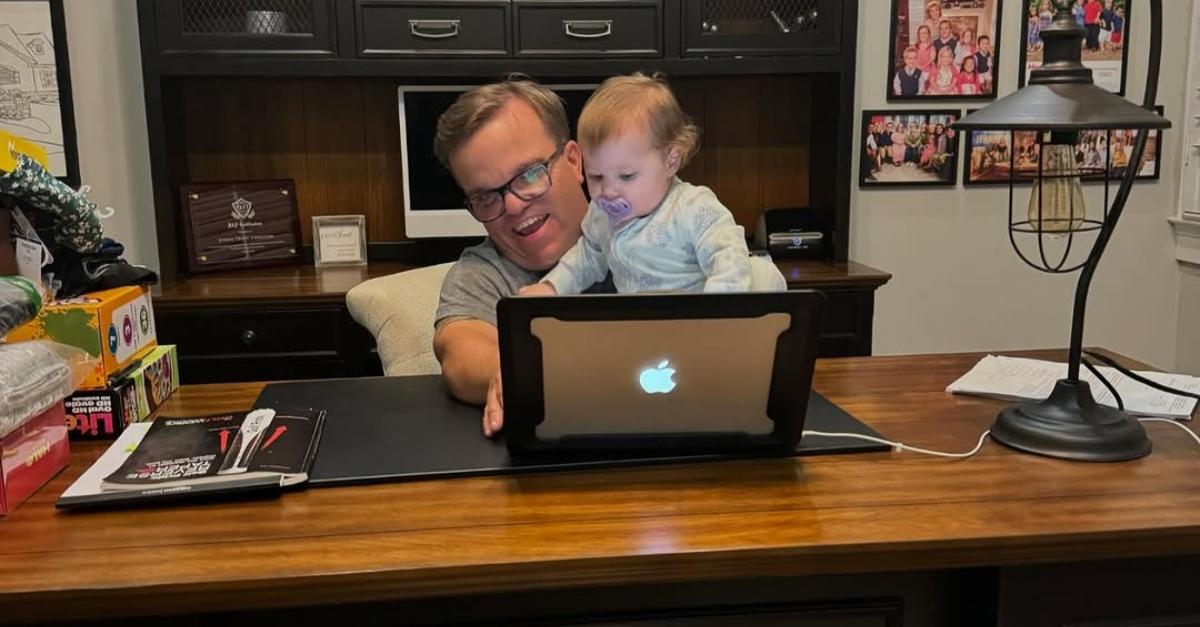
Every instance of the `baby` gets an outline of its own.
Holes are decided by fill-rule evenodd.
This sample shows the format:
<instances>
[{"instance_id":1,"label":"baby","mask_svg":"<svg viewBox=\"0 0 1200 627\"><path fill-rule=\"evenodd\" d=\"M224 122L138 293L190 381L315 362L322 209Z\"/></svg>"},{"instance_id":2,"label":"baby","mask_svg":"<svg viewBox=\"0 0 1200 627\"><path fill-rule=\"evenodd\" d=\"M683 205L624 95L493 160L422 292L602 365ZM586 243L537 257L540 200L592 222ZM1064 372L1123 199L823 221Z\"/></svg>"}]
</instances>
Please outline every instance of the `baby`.
<instances>
[{"instance_id":1,"label":"baby","mask_svg":"<svg viewBox=\"0 0 1200 627\"><path fill-rule=\"evenodd\" d=\"M688 120L667 85L659 78L638 74L608 78L587 101L577 125L585 178L592 201L582 224L582 237L539 283L520 289L520 295L576 294L612 273L614 285L620 293L656 291L722 292L750 290L751 274L749 255L743 229L709 189L681 181L676 175L698 149L698 129Z\"/></svg>"}]
</instances>

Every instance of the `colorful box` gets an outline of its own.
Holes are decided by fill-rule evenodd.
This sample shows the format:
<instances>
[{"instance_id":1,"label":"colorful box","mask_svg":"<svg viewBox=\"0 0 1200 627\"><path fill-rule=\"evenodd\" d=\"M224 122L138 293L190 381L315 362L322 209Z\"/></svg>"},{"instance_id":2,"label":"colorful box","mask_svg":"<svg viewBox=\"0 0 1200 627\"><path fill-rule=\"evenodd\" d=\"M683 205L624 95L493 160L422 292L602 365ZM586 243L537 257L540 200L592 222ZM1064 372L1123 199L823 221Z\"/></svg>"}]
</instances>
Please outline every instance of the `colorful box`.
<instances>
[{"instance_id":1,"label":"colorful box","mask_svg":"<svg viewBox=\"0 0 1200 627\"><path fill-rule=\"evenodd\" d=\"M7 338L10 342L39 339L47 339L79 348L100 359L79 387L86 389L102 389L106 387L108 377L117 373L151 350L157 343L150 294L147 288L139 286L128 286L90 293L78 298L59 300L45 306L34 320L9 332Z\"/></svg>"},{"instance_id":2,"label":"colorful box","mask_svg":"<svg viewBox=\"0 0 1200 627\"><path fill-rule=\"evenodd\" d=\"M68 436L63 403L60 401L15 429L0 439L0 516L7 515L65 467L69 460Z\"/></svg>"},{"instance_id":3,"label":"colorful box","mask_svg":"<svg viewBox=\"0 0 1200 627\"><path fill-rule=\"evenodd\" d=\"M180 384L176 345L163 345L155 348L143 358L141 364L128 375L134 386L138 416L134 421L145 420Z\"/></svg>"},{"instance_id":4,"label":"colorful box","mask_svg":"<svg viewBox=\"0 0 1200 627\"><path fill-rule=\"evenodd\" d=\"M139 415L135 387L132 379L125 378L115 381L109 388L96 390L80 390L65 398L65 418L71 440L83 440L113 439L122 432L127 425L142 419L146 415Z\"/></svg>"}]
</instances>

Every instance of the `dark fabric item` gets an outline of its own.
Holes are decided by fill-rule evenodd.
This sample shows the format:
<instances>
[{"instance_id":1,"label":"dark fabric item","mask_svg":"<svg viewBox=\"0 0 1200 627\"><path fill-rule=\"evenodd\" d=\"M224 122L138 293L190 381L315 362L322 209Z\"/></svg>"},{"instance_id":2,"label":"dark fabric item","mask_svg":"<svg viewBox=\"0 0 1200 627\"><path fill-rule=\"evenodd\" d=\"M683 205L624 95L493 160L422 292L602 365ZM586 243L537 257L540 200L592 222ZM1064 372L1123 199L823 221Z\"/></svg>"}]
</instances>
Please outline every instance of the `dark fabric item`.
<instances>
[{"instance_id":1,"label":"dark fabric item","mask_svg":"<svg viewBox=\"0 0 1200 627\"><path fill-rule=\"evenodd\" d=\"M41 297L32 282L22 276L0 276L0 337L4 336L11 330L26 323L36 317L41 307Z\"/></svg>"},{"instance_id":2,"label":"dark fabric item","mask_svg":"<svg viewBox=\"0 0 1200 627\"><path fill-rule=\"evenodd\" d=\"M53 216L53 226L51 237L42 241L50 247L59 246L81 252L95 252L101 244L102 229L96 213L96 204L89 201L84 194L72 189L68 185L56 178L38 163L24 155L19 155L17 168L0 177L0 193L9 194L20 202L22 207Z\"/></svg>"},{"instance_id":3,"label":"dark fabric item","mask_svg":"<svg viewBox=\"0 0 1200 627\"><path fill-rule=\"evenodd\" d=\"M52 274L54 281L58 282L58 298L71 298L90 292L132 285L154 285L158 279L156 273L147 268L132 265L120 258L124 251L123 245L109 238L104 238L96 253L81 253L63 248L52 249L54 262L43 268L43 274Z\"/></svg>"}]
</instances>

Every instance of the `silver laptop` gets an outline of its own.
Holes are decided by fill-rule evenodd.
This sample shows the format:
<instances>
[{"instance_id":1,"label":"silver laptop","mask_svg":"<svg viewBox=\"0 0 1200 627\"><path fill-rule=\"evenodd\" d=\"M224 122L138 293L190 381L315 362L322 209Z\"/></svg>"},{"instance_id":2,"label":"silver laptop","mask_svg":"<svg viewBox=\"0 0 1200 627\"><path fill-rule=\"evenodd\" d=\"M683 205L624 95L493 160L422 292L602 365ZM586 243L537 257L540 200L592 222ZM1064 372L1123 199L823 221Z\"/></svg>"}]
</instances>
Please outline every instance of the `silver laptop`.
<instances>
[{"instance_id":1,"label":"silver laptop","mask_svg":"<svg viewBox=\"0 0 1200 627\"><path fill-rule=\"evenodd\" d=\"M498 307L506 439L513 452L585 451L608 452L714 453L789 452L794 450L803 426L824 299L818 292L799 291L732 294L610 295L503 299Z\"/></svg>"}]
</instances>

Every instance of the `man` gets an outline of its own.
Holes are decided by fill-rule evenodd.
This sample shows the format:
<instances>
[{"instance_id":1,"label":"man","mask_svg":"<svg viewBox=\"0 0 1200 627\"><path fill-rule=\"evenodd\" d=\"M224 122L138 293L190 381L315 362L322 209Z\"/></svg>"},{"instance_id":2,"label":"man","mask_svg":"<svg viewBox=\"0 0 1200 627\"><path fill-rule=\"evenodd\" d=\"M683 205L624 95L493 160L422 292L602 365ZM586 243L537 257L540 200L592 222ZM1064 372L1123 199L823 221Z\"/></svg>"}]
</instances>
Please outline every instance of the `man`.
<instances>
[{"instance_id":1,"label":"man","mask_svg":"<svg viewBox=\"0 0 1200 627\"><path fill-rule=\"evenodd\" d=\"M520 287L537 282L579 238L587 204L582 188L582 161L579 146L572 140L563 103L555 93L528 80L507 80L465 92L439 119L434 149L436 155L465 192L472 215L483 223L488 236L483 243L465 250L444 281L436 317L434 350L452 395L466 402L484 405L483 430L489 438L502 427L503 413L495 307L500 298L515 295Z\"/></svg>"}]
</instances>

